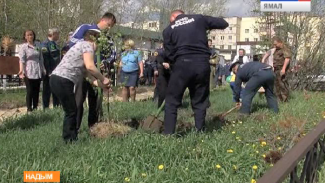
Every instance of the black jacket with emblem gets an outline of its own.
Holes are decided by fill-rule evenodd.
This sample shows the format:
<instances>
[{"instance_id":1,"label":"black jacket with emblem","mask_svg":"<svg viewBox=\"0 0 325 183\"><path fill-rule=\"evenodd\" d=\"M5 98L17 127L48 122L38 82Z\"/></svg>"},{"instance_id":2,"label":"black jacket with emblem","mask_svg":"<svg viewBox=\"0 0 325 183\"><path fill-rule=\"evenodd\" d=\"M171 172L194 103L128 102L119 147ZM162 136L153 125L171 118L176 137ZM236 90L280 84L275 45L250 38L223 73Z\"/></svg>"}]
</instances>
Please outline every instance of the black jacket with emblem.
<instances>
[{"instance_id":1,"label":"black jacket with emblem","mask_svg":"<svg viewBox=\"0 0 325 183\"><path fill-rule=\"evenodd\" d=\"M214 29L223 29L227 28L229 24L222 18L201 15L199 14L192 15L180 14L173 23L172 21L169 26L163 31L163 35L165 52L166 57L170 60L174 61L178 58L183 56L188 58L195 57L210 57L211 53L208 44L207 31Z\"/></svg>"}]
</instances>

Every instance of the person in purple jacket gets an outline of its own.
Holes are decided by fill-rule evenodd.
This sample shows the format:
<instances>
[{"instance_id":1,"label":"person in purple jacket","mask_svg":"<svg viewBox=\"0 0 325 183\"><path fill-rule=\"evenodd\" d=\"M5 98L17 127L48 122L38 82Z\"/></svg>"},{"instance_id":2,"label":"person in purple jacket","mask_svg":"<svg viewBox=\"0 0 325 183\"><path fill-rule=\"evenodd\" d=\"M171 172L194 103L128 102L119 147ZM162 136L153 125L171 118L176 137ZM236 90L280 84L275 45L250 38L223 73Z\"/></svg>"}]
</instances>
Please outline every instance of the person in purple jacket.
<instances>
[{"instance_id":1,"label":"person in purple jacket","mask_svg":"<svg viewBox=\"0 0 325 183\"><path fill-rule=\"evenodd\" d=\"M88 119L88 127L92 127L96 122L97 124L99 115L101 108L101 104L98 103L98 93L88 81L84 79L80 79L75 86L75 96L77 107L77 130L79 131L81 125L83 114L84 109L83 108L83 104L86 98L88 92L88 104L89 108ZM69 48L73 47L77 42L83 41L83 37L85 33L89 30L100 30L109 29L115 25L116 21L115 16L111 13L108 12L103 15L98 24L84 24L78 27L72 35L69 42ZM96 64L96 58L94 54L94 59Z\"/></svg>"}]
</instances>

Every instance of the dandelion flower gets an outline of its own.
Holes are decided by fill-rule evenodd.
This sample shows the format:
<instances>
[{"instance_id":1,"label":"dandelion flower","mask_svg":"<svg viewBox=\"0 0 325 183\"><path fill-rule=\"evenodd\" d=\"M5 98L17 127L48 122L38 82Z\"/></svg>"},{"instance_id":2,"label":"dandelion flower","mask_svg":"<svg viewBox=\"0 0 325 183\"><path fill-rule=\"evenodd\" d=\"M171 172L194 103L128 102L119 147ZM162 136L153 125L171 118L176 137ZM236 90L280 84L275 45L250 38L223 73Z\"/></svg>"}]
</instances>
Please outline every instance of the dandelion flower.
<instances>
[{"instance_id":1,"label":"dandelion flower","mask_svg":"<svg viewBox=\"0 0 325 183\"><path fill-rule=\"evenodd\" d=\"M232 134L236 134L235 130L234 132L233 130Z\"/></svg>"},{"instance_id":2,"label":"dandelion flower","mask_svg":"<svg viewBox=\"0 0 325 183\"><path fill-rule=\"evenodd\" d=\"M221 165L217 164L216 167L218 169L222 168L221 167Z\"/></svg>"},{"instance_id":3,"label":"dandelion flower","mask_svg":"<svg viewBox=\"0 0 325 183\"><path fill-rule=\"evenodd\" d=\"M257 154L259 154L259 151L256 151Z\"/></svg>"},{"instance_id":4,"label":"dandelion flower","mask_svg":"<svg viewBox=\"0 0 325 183\"><path fill-rule=\"evenodd\" d=\"M227 150L227 153L233 153L233 151L234 150L231 149Z\"/></svg>"},{"instance_id":5,"label":"dandelion flower","mask_svg":"<svg viewBox=\"0 0 325 183\"><path fill-rule=\"evenodd\" d=\"M252 146L254 149L256 145L254 144Z\"/></svg>"},{"instance_id":6,"label":"dandelion flower","mask_svg":"<svg viewBox=\"0 0 325 183\"><path fill-rule=\"evenodd\" d=\"M252 178L251 183L256 183L256 181L257 180L253 179Z\"/></svg>"},{"instance_id":7,"label":"dandelion flower","mask_svg":"<svg viewBox=\"0 0 325 183\"><path fill-rule=\"evenodd\" d=\"M255 165L251 168L254 170L257 170L258 168L259 167Z\"/></svg>"},{"instance_id":8,"label":"dandelion flower","mask_svg":"<svg viewBox=\"0 0 325 183\"><path fill-rule=\"evenodd\" d=\"M239 124L242 124L242 121L239 121Z\"/></svg>"},{"instance_id":9,"label":"dandelion flower","mask_svg":"<svg viewBox=\"0 0 325 183\"><path fill-rule=\"evenodd\" d=\"M159 165L158 168L159 170L163 170L164 169L164 165Z\"/></svg>"},{"instance_id":10,"label":"dandelion flower","mask_svg":"<svg viewBox=\"0 0 325 183\"><path fill-rule=\"evenodd\" d=\"M280 148L279 146L278 150L282 150L281 146Z\"/></svg>"},{"instance_id":11,"label":"dandelion flower","mask_svg":"<svg viewBox=\"0 0 325 183\"><path fill-rule=\"evenodd\" d=\"M281 137L277 137L277 140L281 140Z\"/></svg>"},{"instance_id":12,"label":"dandelion flower","mask_svg":"<svg viewBox=\"0 0 325 183\"><path fill-rule=\"evenodd\" d=\"M239 142L241 142L241 139L238 139Z\"/></svg>"},{"instance_id":13,"label":"dandelion flower","mask_svg":"<svg viewBox=\"0 0 325 183\"><path fill-rule=\"evenodd\" d=\"M202 144L204 141L205 140L202 140Z\"/></svg>"},{"instance_id":14,"label":"dandelion flower","mask_svg":"<svg viewBox=\"0 0 325 183\"><path fill-rule=\"evenodd\" d=\"M235 165L233 165L234 170L237 170L237 166Z\"/></svg>"},{"instance_id":15,"label":"dandelion flower","mask_svg":"<svg viewBox=\"0 0 325 183\"><path fill-rule=\"evenodd\" d=\"M188 171L188 168L185 168L186 171Z\"/></svg>"},{"instance_id":16,"label":"dandelion flower","mask_svg":"<svg viewBox=\"0 0 325 183\"><path fill-rule=\"evenodd\" d=\"M273 167L275 165L271 164L270 163L270 167Z\"/></svg>"},{"instance_id":17,"label":"dandelion flower","mask_svg":"<svg viewBox=\"0 0 325 183\"><path fill-rule=\"evenodd\" d=\"M261 146L266 146L267 144L264 140L262 143L261 141Z\"/></svg>"},{"instance_id":18,"label":"dandelion flower","mask_svg":"<svg viewBox=\"0 0 325 183\"><path fill-rule=\"evenodd\" d=\"M240 138L241 137L236 137L236 140L239 140Z\"/></svg>"},{"instance_id":19,"label":"dandelion flower","mask_svg":"<svg viewBox=\"0 0 325 183\"><path fill-rule=\"evenodd\" d=\"M237 125L234 124L231 126L235 127Z\"/></svg>"},{"instance_id":20,"label":"dandelion flower","mask_svg":"<svg viewBox=\"0 0 325 183\"><path fill-rule=\"evenodd\" d=\"M143 176L141 177L146 177L148 175L145 173L140 174Z\"/></svg>"},{"instance_id":21,"label":"dandelion flower","mask_svg":"<svg viewBox=\"0 0 325 183\"><path fill-rule=\"evenodd\" d=\"M266 155L264 154L261 156L264 158L266 158Z\"/></svg>"},{"instance_id":22,"label":"dandelion flower","mask_svg":"<svg viewBox=\"0 0 325 183\"><path fill-rule=\"evenodd\" d=\"M125 179L123 179L127 182L130 182L130 178L129 177L125 177Z\"/></svg>"}]
</instances>

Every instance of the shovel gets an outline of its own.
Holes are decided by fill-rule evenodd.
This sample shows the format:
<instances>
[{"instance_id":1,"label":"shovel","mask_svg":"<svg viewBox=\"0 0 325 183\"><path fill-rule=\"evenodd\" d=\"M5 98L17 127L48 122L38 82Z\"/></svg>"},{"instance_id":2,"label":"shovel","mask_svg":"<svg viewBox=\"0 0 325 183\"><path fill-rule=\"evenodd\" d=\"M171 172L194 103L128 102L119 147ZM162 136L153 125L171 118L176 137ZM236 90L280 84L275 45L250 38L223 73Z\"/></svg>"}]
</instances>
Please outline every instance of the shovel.
<instances>
[{"instance_id":1,"label":"shovel","mask_svg":"<svg viewBox=\"0 0 325 183\"><path fill-rule=\"evenodd\" d=\"M163 124L163 122L158 119L159 114L161 113L165 105L165 101L164 101L161 106L156 113L156 115L152 116L148 116L142 123L140 126L140 128L146 131L150 132L154 132L159 133L161 128Z\"/></svg>"},{"instance_id":2,"label":"shovel","mask_svg":"<svg viewBox=\"0 0 325 183\"><path fill-rule=\"evenodd\" d=\"M226 116L232 112L240 107L241 106L236 106L232 108L226 112L218 115L217 117L221 120L223 120L225 116Z\"/></svg>"}]
</instances>

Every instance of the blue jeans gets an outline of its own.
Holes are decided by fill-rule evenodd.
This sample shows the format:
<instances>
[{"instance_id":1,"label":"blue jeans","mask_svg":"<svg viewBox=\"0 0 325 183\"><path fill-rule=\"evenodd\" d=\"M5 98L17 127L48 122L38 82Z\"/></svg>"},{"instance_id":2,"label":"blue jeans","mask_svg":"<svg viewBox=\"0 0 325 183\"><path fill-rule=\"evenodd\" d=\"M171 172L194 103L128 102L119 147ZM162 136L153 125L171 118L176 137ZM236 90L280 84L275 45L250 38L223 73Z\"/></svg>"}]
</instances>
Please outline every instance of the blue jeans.
<instances>
[{"instance_id":1,"label":"blue jeans","mask_svg":"<svg viewBox=\"0 0 325 183\"><path fill-rule=\"evenodd\" d=\"M237 102L235 100L235 94L234 90L235 82L230 82L230 86L232 90L233 96L233 102ZM244 88L242 88L240 93L240 97L242 100L243 92Z\"/></svg>"}]
</instances>

